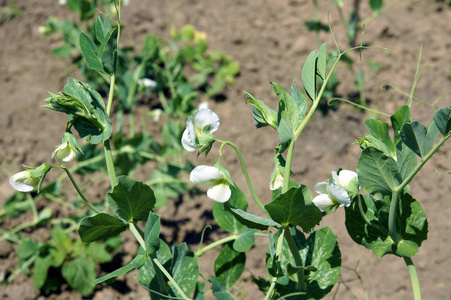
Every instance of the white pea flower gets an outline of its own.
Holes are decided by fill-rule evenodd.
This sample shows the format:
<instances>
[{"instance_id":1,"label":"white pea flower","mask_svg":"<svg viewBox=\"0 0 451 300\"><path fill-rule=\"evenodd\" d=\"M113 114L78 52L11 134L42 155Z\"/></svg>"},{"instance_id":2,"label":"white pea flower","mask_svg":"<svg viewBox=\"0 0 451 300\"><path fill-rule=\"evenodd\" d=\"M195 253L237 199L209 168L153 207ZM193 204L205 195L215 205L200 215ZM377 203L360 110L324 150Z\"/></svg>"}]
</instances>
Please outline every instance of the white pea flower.
<instances>
[{"instance_id":1,"label":"white pea flower","mask_svg":"<svg viewBox=\"0 0 451 300\"><path fill-rule=\"evenodd\" d=\"M209 108L209 104L208 101L201 101L203 102L199 103L198 107L199 111L201 109L207 109Z\"/></svg>"},{"instance_id":2,"label":"white pea flower","mask_svg":"<svg viewBox=\"0 0 451 300\"><path fill-rule=\"evenodd\" d=\"M22 171L13 175L10 179L9 182L12 187L16 190L22 192L31 192L37 187L40 180L40 177L35 178L30 176L33 171L33 169L27 169L29 170Z\"/></svg>"},{"instance_id":3,"label":"white pea flower","mask_svg":"<svg viewBox=\"0 0 451 300\"><path fill-rule=\"evenodd\" d=\"M323 212L331 207L339 205L349 207L351 203L350 197L344 188L335 184L331 183L322 182L315 185L315 191L321 195L317 196L312 200L315 205Z\"/></svg>"},{"instance_id":4,"label":"white pea flower","mask_svg":"<svg viewBox=\"0 0 451 300\"><path fill-rule=\"evenodd\" d=\"M276 167L273 172L270 182L270 190L275 190L283 186L283 183L284 179L283 175L280 171L279 168Z\"/></svg>"},{"instance_id":5,"label":"white pea flower","mask_svg":"<svg viewBox=\"0 0 451 300\"><path fill-rule=\"evenodd\" d=\"M62 5L66 5L66 0L58 0L59 4Z\"/></svg>"},{"instance_id":6,"label":"white pea flower","mask_svg":"<svg viewBox=\"0 0 451 300\"><path fill-rule=\"evenodd\" d=\"M336 171L333 171L332 174L333 182L337 185L339 185L345 188L346 189L348 189L350 186L351 181L355 178L357 179L358 174L356 172L348 170L341 170L338 175Z\"/></svg>"},{"instance_id":7,"label":"white pea flower","mask_svg":"<svg viewBox=\"0 0 451 300\"><path fill-rule=\"evenodd\" d=\"M68 142L65 142L56 147L56 148L53 152L51 157L55 159L58 163L64 164L69 162L73 160L76 156L76 149L71 148Z\"/></svg>"},{"instance_id":8,"label":"white pea flower","mask_svg":"<svg viewBox=\"0 0 451 300\"><path fill-rule=\"evenodd\" d=\"M142 78L137 81L138 85L141 85L147 88L155 88L157 86L157 82L151 79L147 78Z\"/></svg>"},{"instance_id":9,"label":"white pea flower","mask_svg":"<svg viewBox=\"0 0 451 300\"><path fill-rule=\"evenodd\" d=\"M210 166L203 165L195 167L190 174L190 180L195 183L207 185L210 187L207 192L207 196L211 199L218 202L223 203L229 200L231 195L230 183L228 181L223 171L218 168Z\"/></svg>"},{"instance_id":10,"label":"white pea flower","mask_svg":"<svg viewBox=\"0 0 451 300\"><path fill-rule=\"evenodd\" d=\"M220 124L218 116L210 109L201 109L196 111L193 117L189 116L186 124L186 128L183 134L181 141L182 144L185 149L190 152L194 152L198 146L204 146L212 143L213 139L209 136L218 129Z\"/></svg>"}]
</instances>

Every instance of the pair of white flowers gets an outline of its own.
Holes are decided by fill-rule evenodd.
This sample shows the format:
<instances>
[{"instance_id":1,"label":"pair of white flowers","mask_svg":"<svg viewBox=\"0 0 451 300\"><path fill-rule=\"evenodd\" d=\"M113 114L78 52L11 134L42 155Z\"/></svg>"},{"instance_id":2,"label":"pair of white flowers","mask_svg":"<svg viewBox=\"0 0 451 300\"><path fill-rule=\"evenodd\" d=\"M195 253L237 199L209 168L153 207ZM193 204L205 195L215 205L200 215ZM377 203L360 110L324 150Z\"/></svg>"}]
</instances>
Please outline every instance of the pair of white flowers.
<instances>
[{"instance_id":1,"label":"pair of white flowers","mask_svg":"<svg viewBox=\"0 0 451 300\"><path fill-rule=\"evenodd\" d=\"M204 149L209 147L216 140L212 134L214 132L218 129L220 124L218 116L211 110L207 108L201 108L192 116L188 117L186 124L186 128L182 136L181 142L183 146L187 151L192 152L196 151L197 148ZM192 182L209 186L207 193L207 196L212 200L223 203L229 200L231 195L230 185L233 184L227 171L218 164L218 167L214 166L200 165L193 169L190 175L190 179Z\"/></svg>"},{"instance_id":2,"label":"pair of white flowers","mask_svg":"<svg viewBox=\"0 0 451 300\"><path fill-rule=\"evenodd\" d=\"M12 187L16 190L22 192L30 192L34 190L39 184L44 173L40 172L36 172L40 167L36 168L28 168L27 170L19 172L15 174L10 178L9 182ZM62 144L58 145L51 155L51 157L61 164L65 164L73 160L76 156L78 151L81 151L75 139L71 133L65 132ZM41 166L48 166L46 163Z\"/></svg>"},{"instance_id":3,"label":"pair of white flowers","mask_svg":"<svg viewBox=\"0 0 451 300\"><path fill-rule=\"evenodd\" d=\"M351 200L348 192L353 191L354 185L357 181L358 176L356 172L348 170L341 170L338 174L334 171L332 174L333 183L324 182L318 183L315 187L315 191L321 195L317 196L312 200L315 205L323 212L333 207L338 206L342 206L349 207L351 204Z\"/></svg>"}]
</instances>

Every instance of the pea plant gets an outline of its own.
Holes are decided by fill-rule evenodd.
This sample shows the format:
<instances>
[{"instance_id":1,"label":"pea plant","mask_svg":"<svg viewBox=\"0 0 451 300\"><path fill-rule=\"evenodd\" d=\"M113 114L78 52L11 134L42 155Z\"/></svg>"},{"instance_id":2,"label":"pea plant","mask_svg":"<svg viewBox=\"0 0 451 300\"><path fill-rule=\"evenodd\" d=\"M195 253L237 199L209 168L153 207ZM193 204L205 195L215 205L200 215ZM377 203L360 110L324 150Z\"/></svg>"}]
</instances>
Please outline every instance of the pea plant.
<instances>
[{"instance_id":1,"label":"pea plant","mask_svg":"<svg viewBox=\"0 0 451 300\"><path fill-rule=\"evenodd\" d=\"M59 95L49 94L47 108L67 113L69 120L61 144L57 146L51 157L59 163L67 165L75 159L79 162L67 169L69 176L105 174L107 166L104 157L104 150L97 147L103 139L110 139L112 144L111 158L117 175L132 175L139 168L150 161L157 163L147 182L151 185L158 200L153 208L157 209L167 204L169 200L180 197L187 192L193 193L198 190L189 186L189 180L181 175L191 172L193 164L183 159L184 151L179 141L187 116L195 111L196 103L199 97L212 98L228 83L233 83L234 77L239 71L239 64L221 51L209 51L205 34L188 24L180 29L171 28L171 40L165 40L153 35L147 35L141 50L135 54L130 46L119 48L120 27L115 20L104 14L96 18L96 10L116 11L117 7L111 0L89 2L78 0L61 2L80 17L78 22L51 16L46 25L39 28L44 35L60 34L62 45L53 49L52 53L59 58L71 58L72 65L68 70L78 69L84 78L85 91L76 87L81 82L70 77L63 92ZM6 240L18 245L19 268L9 274L0 274L3 282L9 283L20 273L33 274L35 287L47 294L57 289L65 281L84 296L92 293L94 286L90 283L96 275L95 263L105 263L111 261L112 255L92 256L93 251L85 251L82 243L72 237L64 243L60 243L59 228L68 234L77 229L79 220L88 215L81 196L73 202L65 201L70 197L63 187L63 181L67 176L63 174L55 180L44 184L44 176L39 184L39 193L22 193L32 191L25 186L16 186L17 192L7 199L0 213L0 222L9 217L15 218L28 211L33 211L33 219L1 233L0 241ZM69 217L58 219L55 212L47 207L38 212L36 205L43 197L70 209L71 213ZM52 226L50 241L37 241L23 235L23 231L29 227ZM106 94L116 99L114 106L117 132L112 134L113 123L101 105ZM79 283L80 277L72 276L67 271L75 258L78 266L84 265L89 284ZM156 140L146 126L150 117L155 124L159 124L161 141ZM95 243L92 249L117 249L121 243L107 241ZM37 171L46 174L53 167L43 164ZM77 186L80 195L94 183ZM92 204L99 209L108 208L108 202ZM82 139L80 144L72 133L75 127ZM141 128L135 125L135 115L141 118ZM14 178L27 177L31 168ZM51 99L62 96L59 103ZM137 114L138 107L143 111L141 115ZM209 102L203 102L200 106L206 106ZM102 58L96 62L95 55ZM85 93L89 90L93 91L91 95ZM192 69L187 75L186 69Z\"/></svg>"},{"instance_id":2,"label":"pea plant","mask_svg":"<svg viewBox=\"0 0 451 300\"><path fill-rule=\"evenodd\" d=\"M380 120L370 119L364 122L370 133L357 141L362 150L355 170L331 170L331 177L315 185L315 197L306 185L295 182L291 179L295 144L316 110L328 83L338 63L347 53L371 48L389 50L377 47L358 46L342 51L336 42L336 56L329 56L326 43L309 54L302 69L301 79L303 87L299 90L294 81L288 92L281 84L271 82L278 101L277 111L269 107L246 91L246 100L252 108L254 123L257 128L270 127L277 131L279 139L274 156L274 169L269 182L273 200L264 206L255 191L242 154L236 144L215 137L220 125L219 116L208 108L199 109L187 119L185 129L179 136L180 145L189 152L210 155L214 143L220 144L216 164L195 166L190 173L190 180L195 183L208 186L207 196L214 201L213 216L218 225L230 235L194 252L184 243L172 247L160 238L160 217L155 210L158 196L148 184L136 180L127 175L117 176L110 139L113 133L111 119L116 80L118 76L118 45L121 32L120 3L114 2L117 14L114 28L109 16L99 17L95 29L98 46L85 34L80 34L80 48L88 66L109 79L110 86L106 106L100 93L87 83L69 78L62 92L50 94L45 107L67 114L68 120L62 144L55 150L53 157L62 164L54 165L45 163L35 168L29 168L11 177L10 183L16 190L24 192L41 191L46 174L54 169L64 170L90 212L79 221L78 233L83 244L115 238L128 229L140 245L134 258L127 264L108 274L93 280L73 283L92 286L102 283L109 283L137 268L139 282L152 299L203 299L211 293L218 299L236 299L231 291L243 273L247 251L254 247L255 237L264 238L268 245L264 258L268 275L252 279L264 295L264 299L319 299L325 297L337 283L341 270L341 254L337 238L329 226L317 227L323 218L341 207L346 211L346 229L354 241L372 251L377 256L394 255L404 259L411 278L414 298L421 299L420 286L412 259L427 236L427 218L420 204L409 192L409 185L425 164L451 136L451 106L440 108L433 115L429 127L411 118L410 110L412 97L389 117L393 133L389 133L389 123ZM81 149L71 131L77 131L80 138L90 143L102 145L111 187L105 196L106 205L102 207L95 206L85 197L65 163ZM231 147L238 157L245 179L245 184L261 213L247 212L248 200L221 162L226 147ZM222 247L213 265L215 276L206 277L199 273L198 262L206 252L217 247ZM86 273L87 264L75 263L65 268L77 268L78 273ZM55 260L50 260L46 267L56 264Z\"/></svg>"}]
</instances>

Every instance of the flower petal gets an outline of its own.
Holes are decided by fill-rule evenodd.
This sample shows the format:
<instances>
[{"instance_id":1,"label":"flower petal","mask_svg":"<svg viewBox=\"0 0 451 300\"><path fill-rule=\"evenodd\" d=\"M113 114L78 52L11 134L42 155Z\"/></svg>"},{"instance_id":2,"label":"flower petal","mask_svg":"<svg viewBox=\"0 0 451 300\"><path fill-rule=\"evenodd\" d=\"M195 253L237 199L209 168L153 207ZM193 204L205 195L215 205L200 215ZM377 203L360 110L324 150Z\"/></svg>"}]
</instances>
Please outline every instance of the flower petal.
<instances>
[{"instance_id":1,"label":"flower petal","mask_svg":"<svg viewBox=\"0 0 451 300\"><path fill-rule=\"evenodd\" d=\"M218 129L220 124L219 119L219 118L212 110L208 109L199 109L194 115L194 125L196 129L200 132L205 126L210 125L210 133L214 132Z\"/></svg>"},{"instance_id":2,"label":"flower petal","mask_svg":"<svg viewBox=\"0 0 451 300\"><path fill-rule=\"evenodd\" d=\"M332 199L326 194L322 194L320 195L315 197L312 201L322 212L326 211L328 209L333 206L337 205L338 204L334 203Z\"/></svg>"},{"instance_id":3,"label":"flower petal","mask_svg":"<svg viewBox=\"0 0 451 300\"><path fill-rule=\"evenodd\" d=\"M198 166L191 171L190 175L190 179L192 182L211 186L213 185L220 180L224 178L224 175L221 170L215 167L203 165L199 166Z\"/></svg>"},{"instance_id":4,"label":"flower petal","mask_svg":"<svg viewBox=\"0 0 451 300\"><path fill-rule=\"evenodd\" d=\"M70 161L76 157L76 152L72 149L70 148L69 144L66 142L57 147L53 152L51 157L55 159L57 161L62 164L70 162Z\"/></svg>"},{"instance_id":5,"label":"flower petal","mask_svg":"<svg viewBox=\"0 0 451 300\"><path fill-rule=\"evenodd\" d=\"M186 128L182 136L181 142L183 147L188 151L190 152L194 152L196 150L196 146L194 142L193 144L189 136L189 130L190 129Z\"/></svg>"},{"instance_id":6,"label":"flower petal","mask_svg":"<svg viewBox=\"0 0 451 300\"><path fill-rule=\"evenodd\" d=\"M335 200L337 204L340 203L342 207L343 206L347 206L346 207L350 206L351 202L350 198L348 194L345 189L340 186L333 184L328 184L327 187L327 193L334 202Z\"/></svg>"},{"instance_id":7,"label":"flower petal","mask_svg":"<svg viewBox=\"0 0 451 300\"><path fill-rule=\"evenodd\" d=\"M356 172L348 170L341 170L337 177L338 177L338 181L337 183L334 176L334 183L342 186L346 188L348 188L351 181L352 180L358 176L358 175Z\"/></svg>"},{"instance_id":8,"label":"flower petal","mask_svg":"<svg viewBox=\"0 0 451 300\"><path fill-rule=\"evenodd\" d=\"M212 186L207 192L207 196L211 199L218 202L223 203L229 200L231 195L231 190L228 184L220 184L218 185Z\"/></svg>"},{"instance_id":9,"label":"flower petal","mask_svg":"<svg viewBox=\"0 0 451 300\"><path fill-rule=\"evenodd\" d=\"M30 192L37 186L39 182L39 178L34 178L30 177L31 170L27 170L15 174L10 178L9 182L12 187L16 190L22 192Z\"/></svg>"},{"instance_id":10,"label":"flower petal","mask_svg":"<svg viewBox=\"0 0 451 300\"><path fill-rule=\"evenodd\" d=\"M326 190L328 183L324 182L319 182L321 183L316 184L314 188L317 193L322 194L327 194L327 188Z\"/></svg>"}]
</instances>

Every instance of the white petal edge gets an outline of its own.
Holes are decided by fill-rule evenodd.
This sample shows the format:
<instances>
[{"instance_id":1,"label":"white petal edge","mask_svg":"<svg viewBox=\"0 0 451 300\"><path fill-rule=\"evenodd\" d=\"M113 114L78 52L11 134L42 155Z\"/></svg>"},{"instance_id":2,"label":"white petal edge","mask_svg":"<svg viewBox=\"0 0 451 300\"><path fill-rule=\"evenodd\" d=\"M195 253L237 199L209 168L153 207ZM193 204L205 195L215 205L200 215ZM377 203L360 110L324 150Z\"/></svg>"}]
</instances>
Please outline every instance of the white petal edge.
<instances>
[{"instance_id":1,"label":"white petal edge","mask_svg":"<svg viewBox=\"0 0 451 300\"><path fill-rule=\"evenodd\" d=\"M328 184L327 187L327 193L330 197L333 201L334 200L342 206L346 206L346 207L350 206L351 202L350 198L348 194L344 188L334 184Z\"/></svg>"},{"instance_id":2,"label":"white petal edge","mask_svg":"<svg viewBox=\"0 0 451 300\"><path fill-rule=\"evenodd\" d=\"M208 109L199 109L194 115L194 125L196 129L200 130L207 125L211 125L210 128L210 133L212 133L216 131L219 127L220 123L219 118L212 110Z\"/></svg>"},{"instance_id":3,"label":"white petal edge","mask_svg":"<svg viewBox=\"0 0 451 300\"><path fill-rule=\"evenodd\" d=\"M213 185L219 180L224 178L224 176L221 170L215 167L203 165L199 166L198 166L191 171L190 176L190 180L195 183L207 185L211 186Z\"/></svg>"},{"instance_id":4,"label":"white petal edge","mask_svg":"<svg viewBox=\"0 0 451 300\"><path fill-rule=\"evenodd\" d=\"M317 183L314 188L317 193L322 194L327 194L327 187L328 183L324 182L319 182L321 183Z\"/></svg>"},{"instance_id":5,"label":"white petal edge","mask_svg":"<svg viewBox=\"0 0 451 300\"><path fill-rule=\"evenodd\" d=\"M181 142L184 149L190 152L194 152L196 149L196 145L192 143L191 144L191 140L189 137L189 131L187 127L184 132L182 136Z\"/></svg>"},{"instance_id":6,"label":"white petal edge","mask_svg":"<svg viewBox=\"0 0 451 300\"><path fill-rule=\"evenodd\" d=\"M358 176L359 175L355 172L350 170L341 170L338 176L340 183L338 184L346 188L348 187L351 181L352 180Z\"/></svg>"},{"instance_id":7,"label":"white petal edge","mask_svg":"<svg viewBox=\"0 0 451 300\"><path fill-rule=\"evenodd\" d=\"M228 184L220 184L218 185L212 186L207 192L207 196L211 199L217 202L223 203L229 200L231 195L231 190Z\"/></svg>"},{"instance_id":8,"label":"white petal edge","mask_svg":"<svg viewBox=\"0 0 451 300\"><path fill-rule=\"evenodd\" d=\"M30 171L24 171L17 173L12 176L9 181L10 185L16 190L22 192L31 192L37 185L39 181L39 177L35 179L30 177Z\"/></svg>"},{"instance_id":9,"label":"white petal edge","mask_svg":"<svg viewBox=\"0 0 451 300\"><path fill-rule=\"evenodd\" d=\"M322 212L326 211L326 210L335 205L336 205L332 200L327 194L322 194L320 195L315 197L312 201Z\"/></svg>"}]
</instances>

